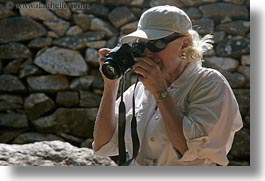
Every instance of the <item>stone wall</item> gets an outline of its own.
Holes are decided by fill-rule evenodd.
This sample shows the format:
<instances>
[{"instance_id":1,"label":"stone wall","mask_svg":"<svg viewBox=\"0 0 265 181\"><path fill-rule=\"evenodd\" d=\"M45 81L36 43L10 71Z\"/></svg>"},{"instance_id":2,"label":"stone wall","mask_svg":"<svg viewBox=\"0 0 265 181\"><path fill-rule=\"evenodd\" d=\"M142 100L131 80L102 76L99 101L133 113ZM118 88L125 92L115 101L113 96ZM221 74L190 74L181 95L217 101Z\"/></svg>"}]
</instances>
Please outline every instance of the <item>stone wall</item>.
<instances>
[{"instance_id":1,"label":"stone wall","mask_svg":"<svg viewBox=\"0 0 265 181\"><path fill-rule=\"evenodd\" d=\"M102 47L114 48L120 35L129 33L136 29L138 20L142 12L150 7L164 4L175 5L184 9L193 21L194 28L202 35L212 32L215 42L215 48L204 56L204 66L214 68L222 72L230 83L238 100L242 116L244 120L244 128L236 135L235 142L229 156L232 165L249 165L250 155L249 150L250 132L249 134L250 116L249 108L250 104L250 58L249 53L250 25L249 0L191 0L187 1L175 0L84 0L79 1L61 0L48 0L36 1L28 0L12 1L0 0L0 143L21 144L43 141L62 140L79 147L91 146L93 127L103 88L103 83L98 70L98 57L97 50Z\"/></svg>"}]
</instances>

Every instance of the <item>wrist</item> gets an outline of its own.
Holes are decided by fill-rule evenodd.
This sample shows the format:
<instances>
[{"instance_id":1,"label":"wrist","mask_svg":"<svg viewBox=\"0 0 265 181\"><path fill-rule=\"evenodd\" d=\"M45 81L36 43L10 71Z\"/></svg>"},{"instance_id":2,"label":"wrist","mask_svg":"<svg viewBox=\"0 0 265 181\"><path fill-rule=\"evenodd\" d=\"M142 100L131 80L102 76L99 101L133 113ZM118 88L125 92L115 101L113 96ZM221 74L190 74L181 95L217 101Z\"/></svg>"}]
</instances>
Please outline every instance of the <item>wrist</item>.
<instances>
[{"instance_id":1,"label":"wrist","mask_svg":"<svg viewBox=\"0 0 265 181\"><path fill-rule=\"evenodd\" d=\"M158 92L155 97L157 102L159 102L163 100L168 97L169 93L169 90L168 89L164 89L164 90Z\"/></svg>"}]
</instances>

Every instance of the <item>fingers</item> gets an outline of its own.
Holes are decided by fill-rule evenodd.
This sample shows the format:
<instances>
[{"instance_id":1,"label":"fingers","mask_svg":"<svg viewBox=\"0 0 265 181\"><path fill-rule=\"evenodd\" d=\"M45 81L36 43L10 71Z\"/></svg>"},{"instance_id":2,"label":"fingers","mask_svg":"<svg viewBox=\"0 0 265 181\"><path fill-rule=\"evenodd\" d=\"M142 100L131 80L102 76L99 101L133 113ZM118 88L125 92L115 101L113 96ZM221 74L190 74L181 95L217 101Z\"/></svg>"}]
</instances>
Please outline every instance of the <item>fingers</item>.
<instances>
[{"instance_id":1,"label":"fingers","mask_svg":"<svg viewBox=\"0 0 265 181\"><path fill-rule=\"evenodd\" d=\"M135 61L136 63L132 66L134 67L132 67L135 72L136 73L144 77L146 77L152 74L157 73L160 69L158 65L154 61L149 58L136 58Z\"/></svg>"},{"instance_id":2,"label":"fingers","mask_svg":"<svg viewBox=\"0 0 265 181\"><path fill-rule=\"evenodd\" d=\"M98 52L100 57L105 57L111 50L112 49L106 48L101 48Z\"/></svg>"}]
</instances>

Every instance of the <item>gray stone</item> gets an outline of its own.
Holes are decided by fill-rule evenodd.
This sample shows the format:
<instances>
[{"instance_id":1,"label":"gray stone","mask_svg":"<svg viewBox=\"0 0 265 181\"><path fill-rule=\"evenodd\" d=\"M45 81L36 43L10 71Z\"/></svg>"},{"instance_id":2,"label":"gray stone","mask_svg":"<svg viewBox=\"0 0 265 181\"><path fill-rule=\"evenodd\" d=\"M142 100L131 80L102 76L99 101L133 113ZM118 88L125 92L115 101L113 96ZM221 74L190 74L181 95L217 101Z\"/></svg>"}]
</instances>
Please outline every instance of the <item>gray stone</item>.
<instances>
[{"instance_id":1,"label":"gray stone","mask_svg":"<svg viewBox=\"0 0 265 181\"><path fill-rule=\"evenodd\" d=\"M235 89L233 90L239 105L240 111L243 118L246 115L248 115L250 108L250 90L248 89Z\"/></svg>"},{"instance_id":2,"label":"gray stone","mask_svg":"<svg viewBox=\"0 0 265 181\"><path fill-rule=\"evenodd\" d=\"M210 19L206 18L201 18L203 19L195 20L193 21L193 25L195 30L200 34L212 34L214 31L214 21Z\"/></svg>"},{"instance_id":3,"label":"gray stone","mask_svg":"<svg viewBox=\"0 0 265 181\"><path fill-rule=\"evenodd\" d=\"M11 141L19 135L24 132L27 131L27 127L26 129L12 129L0 128L0 143L10 143L10 141Z\"/></svg>"},{"instance_id":4,"label":"gray stone","mask_svg":"<svg viewBox=\"0 0 265 181\"><path fill-rule=\"evenodd\" d=\"M0 19L3 19L7 18L11 16L15 16L16 14L12 11L11 10L6 8L4 5L0 4Z\"/></svg>"},{"instance_id":5,"label":"gray stone","mask_svg":"<svg viewBox=\"0 0 265 181\"><path fill-rule=\"evenodd\" d=\"M11 166L11 165L20 166L115 166L116 164L109 158L105 158L97 156L94 154L93 150L86 148L78 148L73 146L68 143L59 141L43 141L38 143L22 145L16 145L0 144L0 150L1 154L0 165Z\"/></svg>"},{"instance_id":6,"label":"gray stone","mask_svg":"<svg viewBox=\"0 0 265 181\"><path fill-rule=\"evenodd\" d=\"M232 88L239 88L244 87L244 85L246 84L246 80L247 81L245 76L237 72L233 72L233 73L225 71L222 71L223 74L226 78L230 84Z\"/></svg>"},{"instance_id":7,"label":"gray stone","mask_svg":"<svg viewBox=\"0 0 265 181\"><path fill-rule=\"evenodd\" d=\"M0 111L4 111L20 109L23 108L23 100L20 96L12 95L3 94L1 95L0 96Z\"/></svg>"},{"instance_id":8,"label":"gray stone","mask_svg":"<svg viewBox=\"0 0 265 181\"><path fill-rule=\"evenodd\" d=\"M32 55L30 51L25 45L18 43L7 43L9 44L0 45L0 59L9 59L26 58L30 58ZM1 38L1 33L0 35L0 40ZM1 32L1 28L0 30Z\"/></svg>"},{"instance_id":9,"label":"gray stone","mask_svg":"<svg viewBox=\"0 0 265 181\"><path fill-rule=\"evenodd\" d=\"M229 34L236 35L247 36L245 35L249 32L250 28L250 22L248 21L235 21L231 22L218 25L216 28L216 30L220 31L224 31L228 33Z\"/></svg>"},{"instance_id":10,"label":"gray stone","mask_svg":"<svg viewBox=\"0 0 265 181\"><path fill-rule=\"evenodd\" d=\"M25 114L23 113L0 113L0 127L11 128L27 128L29 127L28 120Z\"/></svg>"},{"instance_id":11,"label":"gray stone","mask_svg":"<svg viewBox=\"0 0 265 181\"><path fill-rule=\"evenodd\" d=\"M164 1L158 0L151 0L149 4L151 7L157 6L166 5L176 6L180 8L184 6L184 1L176 0L162 0Z\"/></svg>"},{"instance_id":12,"label":"gray stone","mask_svg":"<svg viewBox=\"0 0 265 181\"><path fill-rule=\"evenodd\" d=\"M217 44L217 45L215 48L216 53L218 56L225 57L230 56L228 57L233 57L238 58L245 54L249 54L250 50L250 43L249 39L243 38L245 37L237 36L236 37L228 38Z\"/></svg>"},{"instance_id":13,"label":"gray stone","mask_svg":"<svg viewBox=\"0 0 265 181\"><path fill-rule=\"evenodd\" d=\"M144 1L145 0L131 0L130 5L130 6L134 6L143 7Z\"/></svg>"},{"instance_id":14,"label":"gray stone","mask_svg":"<svg viewBox=\"0 0 265 181\"><path fill-rule=\"evenodd\" d=\"M92 138L93 136L94 124L96 117L96 116L98 109L96 108L89 108L91 109L83 108L59 108L51 115L44 117L42 117L36 120L32 121L32 124L36 130L43 132L58 133L64 133L83 138Z\"/></svg>"},{"instance_id":15,"label":"gray stone","mask_svg":"<svg viewBox=\"0 0 265 181\"><path fill-rule=\"evenodd\" d=\"M64 0L46 0L46 3L51 11L53 11L57 16L67 20L70 20L72 16L71 10L70 9L67 4Z\"/></svg>"},{"instance_id":16,"label":"gray stone","mask_svg":"<svg viewBox=\"0 0 265 181\"><path fill-rule=\"evenodd\" d=\"M28 47L33 48L42 48L47 47L51 45L52 45L52 38L47 38L43 37L41 38L37 38L32 40L28 45Z\"/></svg>"},{"instance_id":17,"label":"gray stone","mask_svg":"<svg viewBox=\"0 0 265 181\"><path fill-rule=\"evenodd\" d=\"M54 20L47 20L43 22L50 30L54 31L57 35L61 36L65 35L65 34L68 29L70 25L70 23L61 19L56 19Z\"/></svg>"},{"instance_id":18,"label":"gray stone","mask_svg":"<svg viewBox=\"0 0 265 181\"><path fill-rule=\"evenodd\" d=\"M81 26L76 25L71 27L67 30L66 35L69 36L74 36L82 33L84 31L79 27Z\"/></svg>"},{"instance_id":19,"label":"gray stone","mask_svg":"<svg viewBox=\"0 0 265 181\"><path fill-rule=\"evenodd\" d=\"M2 71L6 74L18 74L19 72L19 70L21 66L22 65L24 60L22 59L18 59L14 60L10 62L4 67L4 71Z\"/></svg>"},{"instance_id":20,"label":"gray stone","mask_svg":"<svg viewBox=\"0 0 265 181\"><path fill-rule=\"evenodd\" d=\"M70 85L70 89L75 90L89 90L89 89L91 86L95 78L94 76L90 75L89 76L85 76L77 78L72 81Z\"/></svg>"},{"instance_id":21,"label":"gray stone","mask_svg":"<svg viewBox=\"0 0 265 181\"><path fill-rule=\"evenodd\" d=\"M94 31L101 31L105 32L107 37L112 37L116 35L117 33L116 29L113 27L108 23L98 18L93 18L91 22L91 24L90 29Z\"/></svg>"},{"instance_id":22,"label":"gray stone","mask_svg":"<svg viewBox=\"0 0 265 181\"><path fill-rule=\"evenodd\" d=\"M213 34L214 43L216 44L220 42L225 39L226 33L223 31L215 31Z\"/></svg>"},{"instance_id":23,"label":"gray stone","mask_svg":"<svg viewBox=\"0 0 265 181\"><path fill-rule=\"evenodd\" d=\"M242 5L244 4L246 0L227 0L223 0L224 2L237 4ZM247 0L248 1L250 0Z\"/></svg>"},{"instance_id":24,"label":"gray stone","mask_svg":"<svg viewBox=\"0 0 265 181\"><path fill-rule=\"evenodd\" d=\"M95 139L89 138L87 139L81 143L81 147L88 148L92 148L92 144L94 140Z\"/></svg>"},{"instance_id":25,"label":"gray stone","mask_svg":"<svg viewBox=\"0 0 265 181\"><path fill-rule=\"evenodd\" d=\"M72 49L76 50L77 49L85 48L87 43L91 41L95 41L103 39L105 37L105 33L101 31L97 31L99 32L90 32L79 34L75 36L67 37L62 38L54 41L54 45L56 45Z\"/></svg>"},{"instance_id":26,"label":"gray stone","mask_svg":"<svg viewBox=\"0 0 265 181\"><path fill-rule=\"evenodd\" d=\"M47 48L44 52L42 52L35 58L34 63L43 69L51 74L58 74L72 76L77 76L86 75L87 73L88 68L86 63L81 55L78 51L70 50L62 48L57 47Z\"/></svg>"},{"instance_id":27,"label":"gray stone","mask_svg":"<svg viewBox=\"0 0 265 181\"><path fill-rule=\"evenodd\" d=\"M86 31L90 29L90 25L92 20L94 17L93 15L81 14L75 14L73 17L75 24L79 26L84 31Z\"/></svg>"},{"instance_id":28,"label":"gray stone","mask_svg":"<svg viewBox=\"0 0 265 181\"><path fill-rule=\"evenodd\" d=\"M72 145L80 147L80 146L82 143L83 141L84 143L84 139L79 138L68 134L62 133L57 133L57 135L58 135L64 139L66 141L72 144Z\"/></svg>"},{"instance_id":29,"label":"gray stone","mask_svg":"<svg viewBox=\"0 0 265 181\"><path fill-rule=\"evenodd\" d=\"M30 120L33 120L38 118L42 115L50 111L54 108L54 101L43 93L35 93L33 94L32 94L26 98L24 104L24 108Z\"/></svg>"},{"instance_id":30,"label":"gray stone","mask_svg":"<svg viewBox=\"0 0 265 181\"><path fill-rule=\"evenodd\" d=\"M13 144L24 144L37 142L44 141L56 141L54 140L64 141L63 139L57 136L52 134L48 134L32 132L27 132L22 134L21 134L17 137L16 137L12 143Z\"/></svg>"},{"instance_id":31,"label":"gray stone","mask_svg":"<svg viewBox=\"0 0 265 181\"><path fill-rule=\"evenodd\" d=\"M31 2L33 3L25 4L25 7L20 7L19 11L21 16L26 16L34 19L41 20L50 20L57 19L57 16L56 16L46 8L46 5L39 2Z\"/></svg>"},{"instance_id":32,"label":"gray stone","mask_svg":"<svg viewBox=\"0 0 265 181\"><path fill-rule=\"evenodd\" d=\"M190 8L189 8L185 10L184 10L190 18L191 20L198 19L202 18L202 14L200 10L197 8L192 7Z\"/></svg>"},{"instance_id":33,"label":"gray stone","mask_svg":"<svg viewBox=\"0 0 265 181\"><path fill-rule=\"evenodd\" d=\"M77 92L65 91L63 92L58 92L56 98L56 102L57 104L65 107L69 107L73 106L78 105L79 101L79 96Z\"/></svg>"},{"instance_id":34,"label":"gray stone","mask_svg":"<svg viewBox=\"0 0 265 181\"><path fill-rule=\"evenodd\" d=\"M88 42L87 41L86 46L90 48L99 49L103 47L106 47L106 43L108 43L104 40L99 40L101 41L94 41Z\"/></svg>"},{"instance_id":35,"label":"gray stone","mask_svg":"<svg viewBox=\"0 0 265 181\"><path fill-rule=\"evenodd\" d=\"M93 48L88 48L86 51L85 59L88 64L95 66L99 66L99 58L98 51Z\"/></svg>"},{"instance_id":36,"label":"gray stone","mask_svg":"<svg viewBox=\"0 0 265 181\"><path fill-rule=\"evenodd\" d=\"M8 92L13 93L17 92L18 93L25 93L27 91L24 85L23 84L16 76L7 74L3 74L1 75L0 73L0 91Z\"/></svg>"},{"instance_id":37,"label":"gray stone","mask_svg":"<svg viewBox=\"0 0 265 181\"><path fill-rule=\"evenodd\" d=\"M136 30L137 29L138 21L134 21L136 22L133 22L126 24L120 28L121 33L124 34L128 34Z\"/></svg>"},{"instance_id":38,"label":"gray stone","mask_svg":"<svg viewBox=\"0 0 265 181\"><path fill-rule=\"evenodd\" d=\"M58 36L55 32L51 31L48 31L47 36L49 38L57 39L60 38L59 35Z\"/></svg>"},{"instance_id":39,"label":"gray stone","mask_svg":"<svg viewBox=\"0 0 265 181\"><path fill-rule=\"evenodd\" d=\"M220 20L226 18L224 17L229 17L233 19L240 19L244 20L249 18L249 13L248 9L244 6L229 3L225 3L219 2L221 3L208 4L200 6L199 8L202 12L203 13L203 17L210 18L217 20Z\"/></svg>"},{"instance_id":40,"label":"gray stone","mask_svg":"<svg viewBox=\"0 0 265 181\"><path fill-rule=\"evenodd\" d=\"M238 72L245 76L247 80L247 84L248 82L247 86L250 86L250 67L248 66L239 66L237 70L237 72Z\"/></svg>"},{"instance_id":41,"label":"gray stone","mask_svg":"<svg viewBox=\"0 0 265 181\"><path fill-rule=\"evenodd\" d=\"M101 100L101 96L98 95L90 92L88 91L80 91L80 107L91 108L95 107L99 107L100 102Z\"/></svg>"},{"instance_id":42,"label":"gray stone","mask_svg":"<svg viewBox=\"0 0 265 181\"><path fill-rule=\"evenodd\" d=\"M230 152L230 156L231 154L234 158L241 159L249 159L250 157L250 136L247 130L245 129L243 129L241 130L235 134L234 143Z\"/></svg>"},{"instance_id":43,"label":"gray stone","mask_svg":"<svg viewBox=\"0 0 265 181\"><path fill-rule=\"evenodd\" d=\"M237 69L239 65L239 61L236 60L231 58L215 57L208 57L204 59L206 60L205 61L213 67L215 68L215 66L218 70L229 71L233 71Z\"/></svg>"},{"instance_id":44,"label":"gray stone","mask_svg":"<svg viewBox=\"0 0 265 181\"><path fill-rule=\"evenodd\" d=\"M58 108L56 112L56 119L58 123L59 131L61 128L62 132L70 134L74 136L85 138L92 138L93 136L94 124L98 110L97 108L86 109L84 108L77 108L73 109L67 108Z\"/></svg>"},{"instance_id":45,"label":"gray stone","mask_svg":"<svg viewBox=\"0 0 265 181\"><path fill-rule=\"evenodd\" d=\"M0 44L2 43L6 43L14 41L18 41L27 40L46 35L46 29L40 24L29 18L23 17L15 17L11 18L0 20Z\"/></svg>"},{"instance_id":46,"label":"gray stone","mask_svg":"<svg viewBox=\"0 0 265 181\"><path fill-rule=\"evenodd\" d=\"M19 74L19 78L23 78L34 75L39 75L43 73L43 71L41 69L34 65L26 65L20 70Z\"/></svg>"},{"instance_id":47,"label":"gray stone","mask_svg":"<svg viewBox=\"0 0 265 181\"><path fill-rule=\"evenodd\" d=\"M241 58L241 64L243 65L250 66L250 55L243 55Z\"/></svg>"},{"instance_id":48,"label":"gray stone","mask_svg":"<svg viewBox=\"0 0 265 181\"><path fill-rule=\"evenodd\" d=\"M121 26L130 22L136 19L133 13L126 7L118 7L114 9L110 12L109 17L109 19L113 25L117 28L121 27Z\"/></svg>"},{"instance_id":49,"label":"gray stone","mask_svg":"<svg viewBox=\"0 0 265 181\"><path fill-rule=\"evenodd\" d=\"M52 114L47 116L41 117L39 118L31 121L31 124L34 129L39 132L53 133L57 133L55 132L59 131L58 124L56 120L56 115L54 114Z\"/></svg>"},{"instance_id":50,"label":"gray stone","mask_svg":"<svg viewBox=\"0 0 265 181\"><path fill-rule=\"evenodd\" d=\"M63 91L69 88L69 83L68 79L64 76L60 75L44 75L42 76L33 76L27 77L27 82L31 90L32 91L37 92L41 91L50 93L54 93L59 91Z\"/></svg>"},{"instance_id":51,"label":"gray stone","mask_svg":"<svg viewBox=\"0 0 265 181\"><path fill-rule=\"evenodd\" d=\"M101 6L101 2L98 4L90 4L92 5L88 8L86 8L82 11L86 14L92 14L98 17L102 17L106 19L107 18L109 13L109 9L106 7L102 5Z\"/></svg>"}]
</instances>

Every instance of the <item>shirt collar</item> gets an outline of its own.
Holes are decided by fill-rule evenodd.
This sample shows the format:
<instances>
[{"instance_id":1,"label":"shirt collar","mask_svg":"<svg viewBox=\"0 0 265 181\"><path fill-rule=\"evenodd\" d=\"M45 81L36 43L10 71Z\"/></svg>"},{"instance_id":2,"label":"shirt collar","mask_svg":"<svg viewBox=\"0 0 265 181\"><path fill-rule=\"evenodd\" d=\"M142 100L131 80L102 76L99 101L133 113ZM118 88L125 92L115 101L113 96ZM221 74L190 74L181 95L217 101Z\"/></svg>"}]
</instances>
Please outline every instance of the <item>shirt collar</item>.
<instances>
[{"instance_id":1,"label":"shirt collar","mask_svg":"<svg viewBox=\"0 0 265 181\"><path fill-rule=\"evenodd\" d=\"M186 82L190 79L192 78L202 65L201 61L199 61L197 62L188 64L188 65L180 76L173 82L171 86L173 87L177 87L182 86L180 85Z\"/></svg>"}]
</instances>

